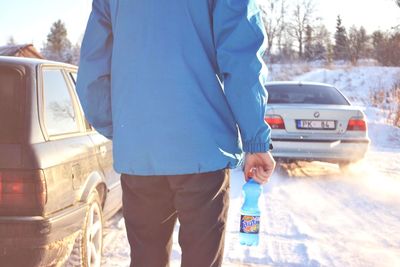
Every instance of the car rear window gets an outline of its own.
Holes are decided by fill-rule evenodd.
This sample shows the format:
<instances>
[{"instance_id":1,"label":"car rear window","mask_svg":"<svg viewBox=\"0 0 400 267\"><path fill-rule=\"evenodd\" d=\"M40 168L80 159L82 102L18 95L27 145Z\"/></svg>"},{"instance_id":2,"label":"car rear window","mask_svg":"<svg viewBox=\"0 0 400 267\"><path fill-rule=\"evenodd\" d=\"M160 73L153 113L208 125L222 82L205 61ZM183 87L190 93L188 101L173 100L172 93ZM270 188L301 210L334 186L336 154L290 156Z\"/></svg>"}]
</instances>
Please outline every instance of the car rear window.
<instances>
[{"instance_id":1,"label":"car rear window","mask_svg":"<svg viewBox=\"0 0 400 267\"><path fill-rule=\"evenodd\" d=\"M23 74L16 69L8 67L4 67L0 66L0 135L0 143L6 144L11 143L18 143L20 134L21 103L21 98L20 100L22 82L23 80Z\"/></svg>"},{"instance_id":2,"label":"car rear window","mask_svg":"<svg viewBox=\"0 0 400 267\"><path fill-rule=\"evenodd\" d=\"M268 103L273 104L315 104L338 105L351 105L346 99L336 88L328 86L314 85L289 84L289 85L280 84L278 85L267 85L268 97Z\"/></svg>"}]
</instances>

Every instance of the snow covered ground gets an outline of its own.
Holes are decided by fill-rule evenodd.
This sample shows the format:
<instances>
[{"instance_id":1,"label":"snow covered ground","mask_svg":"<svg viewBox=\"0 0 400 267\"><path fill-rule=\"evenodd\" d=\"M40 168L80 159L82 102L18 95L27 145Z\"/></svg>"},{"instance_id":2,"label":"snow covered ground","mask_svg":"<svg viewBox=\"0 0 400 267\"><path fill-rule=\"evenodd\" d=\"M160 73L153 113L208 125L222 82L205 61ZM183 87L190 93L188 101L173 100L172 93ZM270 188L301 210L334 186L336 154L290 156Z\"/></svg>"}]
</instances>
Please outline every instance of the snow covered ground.
<instances>
[{"instance_id":1,"label":"snow covered ground","mask_svg":"<svg viewBox=\"0 0 400 267\"><path fill-rule=\"evenodd\" d=\"M300 76L290 78L297 80L307 80L332 83L338 86L354 104L364 106L369 122L369 134L372 141L371 149L364 160L350 168L343 174L336 165L319 162L301 162L282 165L273 176L270 183L265 186L260 205L262 209L260 243L259 247L244 247L240 245L238 239L241 200L242 173L238 170L232 171L231 186L231 199L224 260L224 266L363 266L374 266L385 267L400 266L400 129L386 124L384 117L385 111L371 107L369 103L370 91L379 88L390 88L400 77L400 68L370 67L312 70ZM122 215L119 213L107 223L105 240L103 266L118 267L129 266L129 247L126 237ZM180 250L177 241L177 225L174 234L174 243L171 258L173 267L180 265Z\"/></svg>"}]
</instances>

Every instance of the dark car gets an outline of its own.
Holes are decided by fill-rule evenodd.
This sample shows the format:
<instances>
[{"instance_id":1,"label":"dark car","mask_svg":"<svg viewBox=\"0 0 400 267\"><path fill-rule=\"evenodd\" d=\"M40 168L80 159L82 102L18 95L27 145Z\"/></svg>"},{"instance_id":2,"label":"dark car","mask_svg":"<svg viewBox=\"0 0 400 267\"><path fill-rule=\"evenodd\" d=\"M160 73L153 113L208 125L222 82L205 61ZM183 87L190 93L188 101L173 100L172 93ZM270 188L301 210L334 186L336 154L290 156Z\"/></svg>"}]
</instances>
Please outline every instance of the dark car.
<instances>
[{"instance_id":1,"label":"dark car","mask_svg":"<svg viewBox=\"0 0 400 267\"><path fill-rule=\"evenodd\" d=\"M112 142L98 133L86 122L75 90L77 66L42 60L5 57L0 57L0 267L55 266L100 266L104 221L118 211L122 206L121 198L120 175L113 170Z\"/></svg>"}]
</instances>

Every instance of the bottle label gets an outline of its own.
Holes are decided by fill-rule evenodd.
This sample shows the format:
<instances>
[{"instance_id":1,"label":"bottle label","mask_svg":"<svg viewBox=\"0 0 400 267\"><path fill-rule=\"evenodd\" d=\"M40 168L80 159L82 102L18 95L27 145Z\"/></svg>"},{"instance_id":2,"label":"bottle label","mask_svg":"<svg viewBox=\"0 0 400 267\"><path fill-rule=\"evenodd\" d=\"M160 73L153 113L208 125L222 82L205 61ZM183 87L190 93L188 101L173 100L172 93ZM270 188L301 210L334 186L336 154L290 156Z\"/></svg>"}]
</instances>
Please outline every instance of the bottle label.
<instances>
[{"instance_id":1,"label":"bottle label","mask_svg":"<svg viewBox=\"0 0 400 267\"><path fill-rule=\"evenodd\" d=\"M241 215L240 230L241 233L256 234L260 233L259 232L260 226L260 216L255 216Z\"/></svg>"}]
</instances>

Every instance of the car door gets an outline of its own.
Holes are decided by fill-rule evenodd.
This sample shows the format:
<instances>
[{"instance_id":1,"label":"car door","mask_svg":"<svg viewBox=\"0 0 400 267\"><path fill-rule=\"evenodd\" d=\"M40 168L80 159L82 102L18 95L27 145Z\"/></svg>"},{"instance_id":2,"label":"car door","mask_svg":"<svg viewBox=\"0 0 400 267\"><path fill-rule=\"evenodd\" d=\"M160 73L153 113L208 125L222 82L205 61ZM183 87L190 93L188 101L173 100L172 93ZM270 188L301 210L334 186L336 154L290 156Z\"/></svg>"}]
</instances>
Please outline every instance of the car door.
<instances>
[{"instance_id":1,"label":"car door","mask_svg":"<svg viewBox=\"0 0 400 267\"><path fill-rule=\"evenodd\" d=\"M96 168L96 157L94 148L92 143L86 132L85 127L73 89L68 81L68 77L63 66L52 65L41 65L38 70L39 90L39 118L42 131L46 141L45 143L35 144L35 150L38 155L41 167L44 171L47 183L48 199L46 207L46 213L51 213L78 203L85 182L85 178Z\"/></svg>"},{"instance_id":2,"label":"car door","mask_svg":"<svg viewBox=\"0 0 400 267\"><path fill-rule=\"evenodd\" d=\"M106 138L100 134L84 119L85 123L85 128L87 132L89 137L93 143L95 148L96 156L98 162L104 174L106 183L107 189L106 201L104 206L103 211L106 217L113 214L117 210L121 207L122 203L122 190L120 186L120 174L115 171L113 167L113 160L112 141ZM74 87L76 83L77 75L76 70L68 70L68 74ZM80 109L81 107L79 103Z\"/></svg>"}]
</instances>

